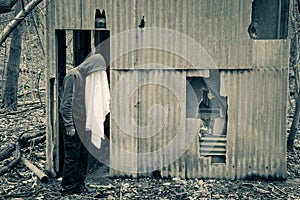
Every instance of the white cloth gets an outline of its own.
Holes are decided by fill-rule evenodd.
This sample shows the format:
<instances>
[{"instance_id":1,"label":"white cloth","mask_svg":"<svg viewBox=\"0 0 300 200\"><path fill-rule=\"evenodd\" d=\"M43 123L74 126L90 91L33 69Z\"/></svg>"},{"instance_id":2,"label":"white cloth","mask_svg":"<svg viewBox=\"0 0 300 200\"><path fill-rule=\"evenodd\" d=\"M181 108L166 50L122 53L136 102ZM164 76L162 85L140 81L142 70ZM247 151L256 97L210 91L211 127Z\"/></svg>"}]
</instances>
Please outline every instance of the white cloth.
<instances>
[{"instance_id":1,"label":"white cloth","mask_svg":"<svg viewBox=\"0 0 300 200\"><path fill-rule=\"evenodd\" d=\"M97 148L101 148L101 139L104 138L104 123L106 115L110 112L110 96L107 76L105 70L94 72L90 74L90 75L86 77L85 92L85 96L86 118L86 130L91 132L91 141Z\"/></svg>"}]
</instances>

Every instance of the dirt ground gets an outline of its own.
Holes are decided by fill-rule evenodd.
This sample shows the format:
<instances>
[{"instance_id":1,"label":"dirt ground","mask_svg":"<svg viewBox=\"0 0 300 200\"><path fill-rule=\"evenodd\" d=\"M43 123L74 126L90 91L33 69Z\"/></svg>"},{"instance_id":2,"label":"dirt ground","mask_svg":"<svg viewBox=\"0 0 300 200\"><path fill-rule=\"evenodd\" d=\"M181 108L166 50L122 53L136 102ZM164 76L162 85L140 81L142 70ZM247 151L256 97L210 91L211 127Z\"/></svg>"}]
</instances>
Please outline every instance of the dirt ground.
<instances>
[{"instance_id":1,"label":"dirt ground","mask_svg":"<svg viewBox=\"0 0 300 200\"><path fill-rule=\"evenodd\" d=\"M140 179L122 178L111 178L108 176L108 170L106 166L101 166L90 174L87 180L87 186L94 191L90 193L79 195L71 195L62 197L58 191L60 187L60 180L56 178L51 178L46 182L42 182L29 170L21 163L18 164L7 173L0 177L0 199L300 199L300 137L298 133L295 145L295 152L288 152L287 163L287 181L256 181L240 180L236 181L214 180L204 180L200 179L186 180L177 178L169 179L139 178ZM29 110L25 100L19 107L17 113L2 113L0 120L0 150L7 148L10 144L14 143L20 134L25 133L35 133L45 131L45 111L39 102L35 100L31 105ZM34 144L22 150L22 156L29 160L41 169L44 169L45 163L45 143ZM12 157L0 162L0 168L11 162ZM29 97L28 102L31 102Z\"/></svg>"}]
</instances>

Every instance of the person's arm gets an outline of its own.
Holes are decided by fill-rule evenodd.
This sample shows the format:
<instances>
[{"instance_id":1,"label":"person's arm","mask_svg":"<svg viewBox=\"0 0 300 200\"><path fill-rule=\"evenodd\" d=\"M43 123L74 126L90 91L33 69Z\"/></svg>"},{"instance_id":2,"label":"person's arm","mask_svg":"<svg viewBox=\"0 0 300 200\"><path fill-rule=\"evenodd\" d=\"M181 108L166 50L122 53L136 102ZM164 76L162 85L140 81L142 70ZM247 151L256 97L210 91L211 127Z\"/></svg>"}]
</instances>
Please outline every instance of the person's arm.
<instances>
[{"instance_id":1,"label":"person's arm","mask_svg":"<svg viewBox=\"0 0 300 200\"><path fill-rule=\"evenodd\" d=\"M73 104L74 86L75 76L73 75L68 75L70 76L66 76L63 83L63 91L61 99L60 110L63 122L67 135L73 136L75 133L75 129L73 119Z\"/></svg>"}]
</instances>

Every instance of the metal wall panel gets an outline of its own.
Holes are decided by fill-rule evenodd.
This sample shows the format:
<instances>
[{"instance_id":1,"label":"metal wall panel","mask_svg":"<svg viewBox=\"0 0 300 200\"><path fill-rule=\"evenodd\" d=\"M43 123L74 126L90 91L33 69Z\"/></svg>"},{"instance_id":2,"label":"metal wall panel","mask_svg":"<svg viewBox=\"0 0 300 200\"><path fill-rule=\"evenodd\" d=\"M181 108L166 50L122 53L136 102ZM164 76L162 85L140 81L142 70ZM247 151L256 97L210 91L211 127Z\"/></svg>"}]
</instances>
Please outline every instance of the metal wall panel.
<instances>
[{"instance_id":1,"label":"metal wall panel","mask_svg":"<svg viewBox=\"0 0 300 200\"><path fill-rule=\"evenodd\" d=\"M249 60L252 56L250 52L252 43L248 36L247 30L251 17L251 0L242 1L236 0L227 1L207 0L170 1L166 0L126 0L122 1L114 0L100 0L102 1L90 0L85 1L79 0L56 1L54 7L55 11L54 15L47 17L46 21L54 19L55 23L54 28L63 29L94 29L95 8L106 10L107 22L107 29L111 30L111 36L116 36L116 40L121 39L117 42L117 46L111 49L111 55L120 55L120 49L133 49L143 41L143 31L138 26L143 16L145 17L146 25L144 32L151 27L166 28L184 35L193 40L195 44L202 46L211 56L219 68L247 68L251 67ZM163 52L151 51L129 54L112 65L112 68L136 68L144 63L145 58L152 58L152 63L165 63L174 68L198 68L204 66L194 66L185 59L194 53L189 47L188 39L156 35L155 32L149 38L159 42L164 42L171 48L179 48L174 46L175 40L177 45L186 50L181 58L169 52ZM133 33L129 33L128 38L120 37L121 32L136 29Z\"/></svg>"},{"instance_id":2,"label":"metal wall panel","mask_svg":"<svg viewBox=\"0 0 300 200\"><path fill-rule=\"evenodd\" d=\"M190 148L180 157L162 170L162 177L170 176L237 179L254 176L275 177L282 178L286 177L286 162L285 154L286 146L285 129L287 93L289 40L258 41L249 39L247 28L251 21L251 6L252 0L191 0L183 1L155 0L126 0L122 1L114 0L66 0L62 1L54 0L47 6L46 15L46 55L47 81L56 77L56 64L55 29L94 29L94 17L96 8L106 10L107 26L111 34L111 91L117 91L113 105L122 105L128 91L132 90L144 81L157 81L163 77L175 87L181 89L184 98L185 82L175 80L178 72L169 69L193 69L200 66L194 66L186 60L193 52L189 48L187 40L181 40L174 42L177 38L152 34L146 39L150 41L165 42L173 48L186 48L183 55L178 56L173 53L157 49L135 50L145 39L143 33L151 27L167 28L187 36L206 50L221 71L228 98L228 120L226 164L220 165L211 165L211 158L199 158L199 142L197 137L193 138ZM139 140L131 135L130 131L125 129L118 123L127 117L140 124L147 122L149 109L160 100L163 105L176 105L172 93L165 92L156 85L147 85L133 93L129 102L129 116L125 115L123 109L128 109L121 106L111 112L111 142L122 149L132 153L153 151L166 145L169 140L174 136L172 130L176 129L177 117L181 115L185 108L181 108L174 106L169 111L171 117L165 118L171 122L157 135L146 140ZM140 158L131 159L130 155L119 153L117 149L111 148L112 164L115 168L111 168L111 174L116 175L128 175L137 176L137 172L145 171L152 163L169 161L169 157L157 155L153 160ZM55 132L57 125L52 123L50 117L58 118L55 110L54 116L48 116L47 135L51 143L47 145L47 160L49 171L55 171L53 164L57 142ZM169 66L168 70L145 70L141 66L150 63L157 63ZM122 76L137 77L128 84L116 88ZM147 24L144 29L137 29L143 15ZM47 112L58 107L50 107L49 88L47 94ZM186 123L190 126L198 128L197 121L187 119ZM136 106L140 99L144 108L139 113ZM136 134L143 132L141 128L131 133ZM153 118L153 123L159 124L158 118ZM117 169L130 169L131 171L121 171ZM176 152L170 152L171 156L176 156ZM179 70L182 76L187 72ZM186 144L188 137L182 143ZM189 135L182 129L183 134ZM125 50L134 50L129 53ZM123 31L129 31L123 35ZM56 103L56 97L52 100Z\"/></svg>"},{"instance_id":3,"label":"metal wall panel","mask_svg":"<svg viewBox=\"0 0 300 200\"><path fill-rule=\"evenodd\" d=\"M193 3L189 3L186 11L187 17L187 34L191 37L206 49L216 63L219 68L250 68L252 64L248 62L247 57L252 55L248 50L250 45L247 30L249 23L250 25L251 9L251 1L240 1L236 0L230 1L219 1L215 0L201 1L194 0Z\"/></svg>"},{"instance_id":4,"label":"metal wall panel","mask_svg":"<svg viewBox=\"0 0 300 200\"><path fill-rule=\"evenodd\" d=\"M285 173L286 169L285 165L286 127L285 123L286 115L286 106L288 69L276 69L262 69L250 71L222 71L222 76L228 97L228 120L227 143L227 165L230 178L250 178L254 176L282 178L286 177Z\"/></svg>"},{"instance_id":5,"label":"metal wall panel","mask_svg":"<svg viewBox=\"0 0 300 200\"><path fill-rule=\"evenodd\" d=\"M113 57L111 67L120 69L125 68L136 69L147 62L164 64L172 68L192 68L211 67L209 66L194 66L190 63L188 57L195 53L191 48L191 43L201 46L211 56L217 67L222 69L251 68L258 63L264 54L263 50L270 52L268 55L280 55L270 57L269 64L278 63L283 52L275 51L276 47L280 48L287 44L279 40L265 47L264 42L249 39L247 30L248 26L251 22L251 14L252 0L247 0L243 1L237 0L226 1L212 0L196 0L178 1L158 0L154 1L148 0L126 0L122 1L114 0L89 0L85 1L77 0L56 1L52 4L56 13L47 13L50 15L46 19L46 23L53 24L53 28L64 29L94 29L94 20L96 8L105 10L107 19L107 27L111 32L112 45L111 54ZM171 49L175 49L179 47L185 49L182 55L178 56L172 52L159 51L159 50L150 51L148 50L128 53L125 55L121 56L122 50L134 50L145 42L145 40L163 43ZM179 36L158 35L159 32L152 31L152 35L143 36L143 33L153 27L164 28L186 35L186 38L179 38ZM143 16L145 17L146 25L143 30L138 27Z\"/></svg>"},{"instance_id":6,"label":"metal wall panel","mask_svg":"<svg viewBox=\"0 0 300 200\"><path fill-rule=\"evenodd\" d=\"M138 118L138 111L136 105L138 101L138 94L135 90L138 85L138 71L118 71L112 70L110 78L111 84L110 83L111 97L112 98L111 105L110 136L110 173L115 176L119 176L123 175L136 177L138 170L137 161L137 157L136 157L138 149L137 130L133 128Z\"/></svg>"},{"instance_id":7,"label":"metal wall panel","mask_svg":"<svg viewBox=\"0 0 300 200\"><path fill-rule=\"evenodd\" d=\"M116 176L127 174L129 173L117 169L127 168L126 167L139 173L139 177L149 175L155 170L165 166L161 173L163 177L174 176L185 176L185 158L178 158L184 153L185 127L185 73L181 73L174 70L132 70L128 71L112 70L111 73L111 91L113 100L111 105L112 109L111 116L112 116L111 125L111 143L117 146L120 145L117 149L111 148L111 165L116 166L116 170L111 170L112 174ZM134 160L126 158L118 149L124 149L135 154ZM119 123L131 117L131 120L124 122L123 126ZM129 113L125 108L130 108ZM131 165L127 165L129 160ZM127 102L125 99L131 99ZM137 164L136 167L133 163ZM126 162L120 162L121 160Z\"/></svg>"},{"instance_id":8,"label":"metal wall panel","mask_svg":"<svg viewBox=\"0 0 300 200\"><path fill-rule=\"evenodd\" d=\"M180 157L184 151L182 150L185 146L185 84L185 73L178 72L174 70L139 70L139 138L138 151L140 160L138 161L139 165L139 171L145 174L150 173L156 169L161 169L162 165L166 167L161 172L163 177L174 176L184 176L185 174L184 158Z\"/></svg>"},{"instance_id":9,"label":"metal wall panel","mask_svg":"<svg viewBox=\"0 0 300 200\"><path fill-rule=\"evenodd\" d=\"M49 13L49 17L46 18L46 23L50 23L54 20L54 28L63 29L94 29L95 8L105 10L107 18L107 27L111 32L112 42L111 55L116 55L118 59L110 66L113 68L131 68L133 69L145 64L145 58L151 58L152 63L159 63L166 64L173 68L196 68L205 66L194 66L186 60L189 54L194 53L187 51L191 48L186 39L189 38L202 47L206 50L218 67L224 69L251 68L263 54L262 50L257 51L263 45L260 41L250 40L247 32L248 26L251 22L251 14L252 0L245 1L235 0L228 1L208 0L195 0L181 1L159 0L155 1L141 0L126 0L122 1L114 0L110 1L106 0L97 1L97 0L78 1L72 0L58 1L56 0L54 5L55 13ZM133 50L146 40L155 41L159 43L164 43L170 47L176 49L174 39L178 39L173 37L164 37L158 32L143 38L143 30L139 29L138 26L143 16L145 17L146 25L144 32L151 27L165 28L185 35L188 37L179 39L176 44L186 49L185 55L177 56L173 52L151 51L140 51L121 56L121 49ZM266 48L280 47L279 41ZM134 30L126 35L124 32Z\"/></svg>"},{"instance_id":10,"label":"metal wall panel","mask_svg":"<svg viewBox=\"0 0 300 200\"><path fill-rule=\"evenodd\" d=\"M289 61L289 49L290 41L288 40L253 40L253 57L252 59L253 67L258 68L272 67L273 68L286 68Z\"/></svg>"},{"instance_id":11,"label":"metal wall panel","mask_svg":"<svg viewBox=\"0 0 300 200\"><path fill-rule=\"evenodd\" d=\"M227 70L221 71L221 80L225 87L228 98L228 117L226 164L211 164L211 157L203 157L199 158L199 138L196 137L188 151L187 162L188 169L187 178L224 178L229 179L252 178L256 177L282 179L286 178L286 114L288 69L276 69L237 70ZM198 129L197 119L188 119L190 126L189 130Z\"/></svg>"},{"instance_id":12,"label":"metal wall panel","mask_svg":"<svg viewBox=\"0 0 300 200\"><path fill-rule=\"evenodd\" d=\"M55 15L51 16L47 16L46 20L54 20L55 24L54 28L57 29L81 29L82 27L82 7L84 2L81 0L67 0L65 1L55 0L55 7L50 9L55 9Z\"/></svg>"}]
</instances>

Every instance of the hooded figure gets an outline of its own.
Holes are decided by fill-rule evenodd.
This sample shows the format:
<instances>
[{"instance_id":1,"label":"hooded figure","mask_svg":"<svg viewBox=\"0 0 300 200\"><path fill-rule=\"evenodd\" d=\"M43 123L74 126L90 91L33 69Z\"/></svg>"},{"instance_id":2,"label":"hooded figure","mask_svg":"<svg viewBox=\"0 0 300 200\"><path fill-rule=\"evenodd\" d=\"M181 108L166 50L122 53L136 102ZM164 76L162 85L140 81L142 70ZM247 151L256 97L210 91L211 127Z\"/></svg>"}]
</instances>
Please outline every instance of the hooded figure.
<instances>
[{"instance_id":1,"label":"hooded figure","mask_svg":"<svg viewBox=\"0 0 300 200\"><path fill-rule=\"evenodd\" d=\"M90 141L88 141L90 138L87 132L91 132L91 143L98 148L100 148L101 142L101 138L104 138L104 130L103 125L105 118L109 111L109 99L110 101L108 82L106 72L106 64L104 58L99 54L95 54L86 59L84 62L77 67L69 71L66 75L63 82L63 87L61 96L60 113L62 118L62 122L66 132L63 134L65 158L64 158L62 187L61 194L83 193L86 189L84 183L86 176L88 152L85 147Z\"/></svg>"}]
</instances>

